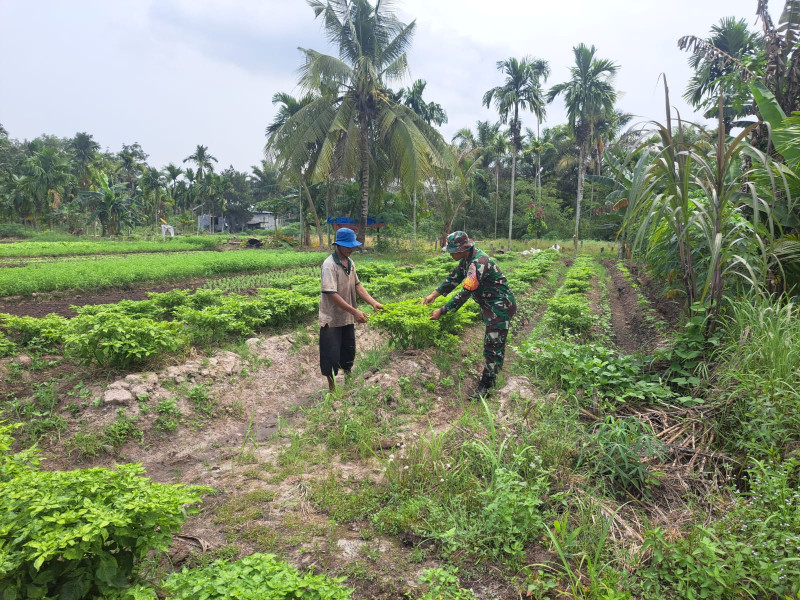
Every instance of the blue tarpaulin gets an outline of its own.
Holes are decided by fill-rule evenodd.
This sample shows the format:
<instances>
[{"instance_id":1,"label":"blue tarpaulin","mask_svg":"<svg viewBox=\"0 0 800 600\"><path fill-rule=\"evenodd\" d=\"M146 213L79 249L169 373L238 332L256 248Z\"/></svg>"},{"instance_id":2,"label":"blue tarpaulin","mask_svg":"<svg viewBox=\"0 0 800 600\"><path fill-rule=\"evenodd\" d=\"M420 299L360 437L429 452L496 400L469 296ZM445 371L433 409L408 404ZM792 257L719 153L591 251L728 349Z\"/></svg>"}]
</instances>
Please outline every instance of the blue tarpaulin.
<instances>
[{"instance_id":1,"label":"blue tarpaulin","mask_svg":"<svg viewBox=\"0 0 800 600\"><path fill-rule=\"evenodd\" d=\"M347 217L328 217L327 222L329 224L343 226L359 226L361 222ZM373 217L367 217L367 226L381 227L386 225L383 221L378 221Z\"/></svg>"}]
</instances>

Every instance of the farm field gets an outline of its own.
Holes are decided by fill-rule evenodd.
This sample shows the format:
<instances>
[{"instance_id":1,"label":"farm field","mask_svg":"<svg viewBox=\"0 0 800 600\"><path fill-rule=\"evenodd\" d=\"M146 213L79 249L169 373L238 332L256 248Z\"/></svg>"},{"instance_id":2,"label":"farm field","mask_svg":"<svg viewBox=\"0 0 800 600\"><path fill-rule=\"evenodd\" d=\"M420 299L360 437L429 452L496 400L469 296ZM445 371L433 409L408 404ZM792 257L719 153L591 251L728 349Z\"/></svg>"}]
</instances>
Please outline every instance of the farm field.
<instances>
[{"instance_id":1,"label":"farm field","mask_svg":"<svg viewBox=\"0 0 800 600\"><path fill-rule=\"evenodd\" d=\"M102 241L60 241L54 242L40 241L5 243L0 244L0 259L15 257L44 257L113 254L165 252L175 252L193 250L213 250L216 246L221 244L221 240L213 237L193 236L195 237L180 237L163 241L112 241L103 239Z\"/></svg>"},{"instance_id":2,"label":"farm field","mask_svg":"<svg viewBox=\"0 0 800 600\"><path fill-rule=\"evenodd\" d=\"M441 256L401 263L355 258L366 287L388 309L357 332L360 353L353 377L328 396L317 366L314 291L306 288L319 277L313 266L271 278L283 304L295 307L274 323L247 321L247 302L266 302L270 297L247 291L268 281L236 277L203 282L193 305L177 290L97 309L87 305L72 322L109 311L159 324L156 307L173 311L165 325L184 319L190 345L160 348L152 357L126 363L118 359L58 350L54 322L41 326L3 321L17 349L2 362L4 417L25 424L15 435L22 446L38 442L46 470L140 464L153 482L207 486L198 513L190 516L168 546L170 563L159 563L157 580L178 567L204 568L214 560L272 553L298 568L340 578L356 598L392 598L421 593L419 577L431 579L425 586L446 585L454 575L479 598L518 598L520 594L573 589L591 576L597 586L644 585L659 579L652 569L639 572L635 556L658 535L673 535L703 510L693 489L710 493L725 464L698 436L702 413L691 408L701 402L652 374L641 357L671 346L675 303L647 294L648 286L621 262L583 254L575 262L548 251L526 257L514 254L499 257L520 304L499 392L484 404L466 400L480 366L482 326L465 306L455 322L428 329L427 309L403 299L420 298L441 279L453 262ZM590 573L572 555L590 544L609 558L632 562ZM652 450L633 451L644 459L629 470L619 462L633 457L601 454L612 448L625 453L635 434ZM214 309L213 320L232 321L232 327L203 336L191 331L209 331L201 310ZM596 530L593 514L607 515L606 525Z\"/></svg>"}]
</instances>

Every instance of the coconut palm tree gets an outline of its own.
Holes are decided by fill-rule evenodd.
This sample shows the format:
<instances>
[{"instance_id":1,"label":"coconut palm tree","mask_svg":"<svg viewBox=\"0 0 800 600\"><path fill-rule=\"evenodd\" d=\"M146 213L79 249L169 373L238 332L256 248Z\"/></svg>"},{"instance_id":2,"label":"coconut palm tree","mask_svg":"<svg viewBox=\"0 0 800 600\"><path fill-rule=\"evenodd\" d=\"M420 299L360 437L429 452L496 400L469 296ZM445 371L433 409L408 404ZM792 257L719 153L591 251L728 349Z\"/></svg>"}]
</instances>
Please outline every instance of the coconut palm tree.
<instances>
[{"instance_id":1,"label":"coconut palm tree","mask_svg":"<svg viewBox=\"0 0 800 600\"><path fill-rule=\"evenodd\" d=\"M91 175L91 180L96 182L96 189L81 192L78 197L78 202L90 211L89 221L101 222L101 235L118 235L126 225L131 227L139 221L140 215L137 210L127 185L124 183L112 184L106 174L92 168Z\"/></svg>"},{"instance_id":2,"label":"coconut palm tree","mask_svg":"<svg viewBox=\"0 0 800 600\"><path fill-rule=\"evenodd\" d=\"M433 124L440 126L448 122L446 113L440 104L433 102L428 102L424 100L423 95L427 82L421 79L417 79L410 88L401 88L395 98L413 110L418 115L429 125ZM413 239L416 243L417 217L417 193L420 182L416 181L413 190L412 215L412 221Z\"/></svg>"},{"instance_id":3,"label":"coconut palm tree","mask_svg":"<svg viewBox=\"0 0 800 600\"><path fill-rule=\"evenodd\" d=\"M298 99L286 93L280 92L273 95L272 102L280 105L279 109L271 123L266 127L266 134L272 139L276 136L285 134L284 127L290 127L289 120L302 109L312 103L317 96L313 93L309 93ZM309 189L307 182L312 172L321 146L321 142L311 143L306 154L296 156L296 159L304 162L286 165L296 176L299 183L305 192L310 210L315 223L320 247L323 245L323 233L317 210ZM303 215L302 198L298 195L299 209L302 221ZM269 151L269 143L266 150Z\"/></svg>"},{"instance_id":4,"label":"coconut palm tree","mask_svg":"<svg viewBox=\"0 0 800 600\"><path fill-rule=\"evenodd\" d=\"M768 0L757 0L756 14L762 25L761 36L741 30L741 22L729 23L718 31L712 27L712 38L705 39L690 35L679 38L678 48L692 52L692 60L701 65L709 65L709 80L697 91L710 93L728 89L754 78L760 79L774 95L784 112L789 114L800 109L800 4L800 0L786 0L777 28L768 10ZM763 59L757 58L760 51L764 54Z\"/></svg>"},{"instance_id":5,"label":"coconut palm tree","mask_svg":"<svg viewBox=\"0 0 800 600\"><path fill-rule=\"evenodd\" d=\"M370 176L376 146L381 146L380 161L409 187L424 174L430 173L434 164L445 164L446 146L440 134L409 108L396 101L387 85L404 77L407 72L407 53L416 23L404 24L395 15L390 2L378 0L374 6L367 0L308 0L317 18L321 18L329 40L338 47L338 58L301 47L305 60L300 69L300 85L305 90L319 92L319 97L287 120L286 124L269 141L281 161L304 164L317 143L321 144L313 171L314 180L321 181L334 172L344 177L359 177L361 191L361 225L357 237L363 243L369 206Z\"/></svg>"},{"instance_id":6,"label":"coconut palm tree","mask_svg":"<svg viewBox=\"0 0 800 600\"><path fill-rule=\"evenodd\" d=\"M511 135L512 163L510 202L508 246L510 249L513 223L515 180L517 154L521 147L521 132L520 109L532 111L540 122L543 117L545 105L541 85L547 78L550 72L549 65L546 61L525 56L522 60L512 58L497 62L497 68L507 76L504 85L490 89L483 95L483 104L488 108L494 102L503 123L509 123Z\"/></svg>"},{"instance_id":7,"label":"coconut palm tree","mask_svg":"<svg viewBox=\"0 0 800 600\"><path fill-rule=\"evenodd\" d=\"M596 46L588 47L582 43L573 48L576 64L570 68L571 77L569 81L553 86L547 95L548 103L563 94L567 112L569 128L574 134L579 147L578 180L575 219L574 249L577 254L581 207L584 190L585 173L590 144L594 138L595 125L612 113L617 95L612 83L619 66L609 60L596 58Z\"/></svg>"}]
</instances>

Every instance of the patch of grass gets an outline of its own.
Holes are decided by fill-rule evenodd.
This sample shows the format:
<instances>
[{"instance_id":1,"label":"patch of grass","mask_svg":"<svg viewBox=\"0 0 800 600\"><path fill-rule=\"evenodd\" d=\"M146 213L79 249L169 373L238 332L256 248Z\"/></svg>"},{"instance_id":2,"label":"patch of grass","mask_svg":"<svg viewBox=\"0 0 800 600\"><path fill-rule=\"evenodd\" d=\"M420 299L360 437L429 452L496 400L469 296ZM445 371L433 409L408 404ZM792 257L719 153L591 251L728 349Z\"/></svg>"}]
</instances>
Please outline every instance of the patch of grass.
<instances>
[{"instance_id":1,"label":"patch of grass","mask_svg":"<svg viewBox=\"0 0 800 600\"><path fill-rule=\"evenodd\" d=\"M196 411L205 419L210 419L216 416L219 405L218 401L214 397L209 394L209 385L199 384L192 387L188 394L188 398L193 404Z\"/></svg>"},{"instance_id":2,"label":"patch of grass","mask_svg":"<svg viewBox=\"0 0 800 600\"><path fill-rule=\"evenodd\" d=\"M385 500L387 495L387 490L369 481L361 480L350 480L345 482L337 479L332 472L327 478L312 485L309 490L309 499L322 510L338 523L348 523L366 519L376 512Z\"/></svg>"},{"instance_id":3,"label":"patch of grass","mask_svg":"<svg viewBox=\"0 0 800 600\"><path fill-rule=\"evenodd\" d=\"M240 539L251 544L260 552L275 552L279 547L283 538L283 533L270 525L256 524L241 531L239 535Z\"/></svg>"},{"instance_id":4,"label":"patch of grass","mask_svg":"<svg viewBox=\"0 0 800 600\"><path fill-rule=\"evenodd\" d=\"M227 526L239 526L260 518L264 515L265 507L262 505L274 501L275 493L269 490L261 489L239 495L235 495L215 508L212 520L214 523Z\"/></svg>"},{"instance_id":5,"label":"patch of grass","mask_svg":"<svg viewBox=\"0 0 800 600\"><path fill-rule=\"evenodd\" d=\"M176 404L175 399L171 397L161 400L154 410L160 415L155 419L154 424L156 428L166 432L170 432L174 431L178 428L182 414Z\"/></svg>"}]
</instances>

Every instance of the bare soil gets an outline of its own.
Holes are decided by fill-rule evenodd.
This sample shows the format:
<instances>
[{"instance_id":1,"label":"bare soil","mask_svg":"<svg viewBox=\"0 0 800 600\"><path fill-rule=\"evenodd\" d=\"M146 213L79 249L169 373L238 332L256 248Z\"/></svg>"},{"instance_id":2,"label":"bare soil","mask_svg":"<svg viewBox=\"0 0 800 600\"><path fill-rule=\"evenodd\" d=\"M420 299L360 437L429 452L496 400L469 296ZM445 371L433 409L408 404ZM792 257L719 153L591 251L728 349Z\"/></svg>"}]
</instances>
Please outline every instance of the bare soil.
<instances>
[{"instance_id":1,"label":"bare soil","mask_svg":"<svg viewBox=\"0 0 800 600\"><path fill-rule=\"evenodd\" d=\"M663 336L657 329L652 321L648 319L645 311L639 303L637 291L624 277L617 267L616 260L601 261L609 276L609 299L613 329L613 342L618 349L629 354L637 353L649 354L663 342ZM675 323L676 315L673 302L655 295L655 302L649 298L651 305L665 323Z\"/></svg>"},{"instance_id":2,"label":"bare soil","mask_svg":"<svg viewBox=\"0 0 800 600\"><path fill-rule=\"evenodd\" d=\"M208 277L183 280L173 280L168 283L151 283L146 282L129 286L125 288L114 288L96 293L74 292L56 292L44 294L35 294L30 297L25 296L7 297L0 299L0 313L5 313L21 316L42 317L52 313L69 318L76 316L76 312L70 307L79 306L116 303L122 300L148 300L148 292L162 293L176 289L194 289L202 286L209 281Z\"/></svg>"}]
</instances>

